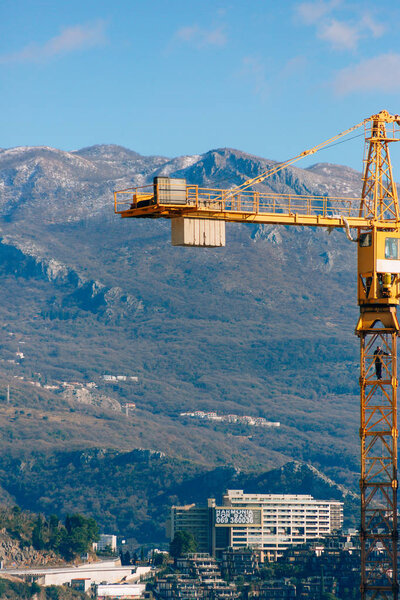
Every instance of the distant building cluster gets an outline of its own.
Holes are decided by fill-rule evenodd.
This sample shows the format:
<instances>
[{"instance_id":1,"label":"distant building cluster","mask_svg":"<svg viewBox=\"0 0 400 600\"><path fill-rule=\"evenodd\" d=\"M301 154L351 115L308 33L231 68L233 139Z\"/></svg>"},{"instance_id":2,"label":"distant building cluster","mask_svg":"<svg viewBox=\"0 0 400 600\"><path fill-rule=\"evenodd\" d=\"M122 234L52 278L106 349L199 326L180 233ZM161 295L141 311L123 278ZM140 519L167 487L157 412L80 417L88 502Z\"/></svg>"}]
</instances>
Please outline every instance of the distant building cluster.
<instances>
[{"instance_id":1,"label":"distant building cluster","mask_svg":"<svg viewBox=\"0 0 400 600\"><path fill-rule=\"evenodd\" d=\"M61 391L67 389L73 390L86 388L89 389L96 389L98 386L94 381L85 383L76 381L55 381L51 384L45 384L41 383L42 375L39 373L35 373L37 380L32 380L20 375L14 375L14 378L25 382L36 387L42 387L45 389L56 391ZM125 382L129 381L136 382L139 380L137 376L115 375L103 375L102 379L105 383L116 382ZM23 354L19 352L20 358L23 358Z\"/></svg>"},{"instance_id":2,"label":"distant building cluster","mask_svg":"<svg viewBox=\"0 0 400 600\"><path fill-rule=\"evenodd\" d=\"M156 597L162 600L172 600L178 598L193 599L216 600L235 599L239 597L237 590L236 585L227 583L222 577L219 567L215 559L206 553L197 553L193 554L188 554L181 558L177 559L177 569L178 573L171 574L157 580L155 591Z\"/></svg>"},{"instance_id":3,"label":"distant building cluster","mask_svg":"<svg viewBox=\"0 0 400 600\"><path fill-rule=\"evenodd\" d=\"M138 378L137 376L117 375L106 374L102 376L102 377L105 382L124 382L129 381L138 382Z\"/></svg>"},{"instance_id":4,"label":"distant building cluster","mask_svg":"<svg viewBox=\"0 0 400 600\"><path fill-rule=\"evenodd\" d=\"M340 530L343 524L343 503L335 500L316 500L310 495L254 494L246 494L241 490L228 490L223 497L222 506L217 506L214 499L208 499L208 506L189 505L172 507L170 521L170 535L172 540L177 531L184 530L191 532L196 539L198 551L203 552L219 557L226 548L251 548L257 552L261 561L268 560L276 560L289 547L305 543L311 540L325 537L334 532Z\"/></svg>"},{"instance_id":5,"label":"distant building cluster","mask_svg":"<svg viewBox=\"0 0 400 600\"><path fill-rule=\"evenodd\" d=\"M43 376L39 373L35 373L39 380L32 380L24 377L25 376L13 375L14 379L17 379L23 381L28 384L45 389L55 391L60 391L68 389L70 390L83 389L92 389L97 388L97 384L94 382L89 382L85 383L74 381L56 381L52 384L43 384L39 379Z\"/></svg>"},{"instance_id":6,"label":"distant building cluster","mask_svg":"<svg viewBox=\"0 0 400 600\"><path fill-rule=\"evenodd\" d=\"M246 415L242 416L233 414L225 415L219 415L215 412L194 411L192 412L184 412L180 413L180 417L188 417L220 422L237 423L241 423L257 427L280 427L280 422L275 422L269 421L262 417L255 417Z\"/></svg>"},{"instance_id":7,"label":"distant building cluster","mask_svg":"<svg viewBox=\"0 0 400 600\"><path fill-rule=\"evenodd\" d=\"M353 535L334 534L323 541L319 540L287 549L279 560L280 566L279 572L286 574L278 578L269 576L264 570L255 551L247 547L227 548L217 560L206 553L189 553L177 559L172 572L157 578L153 589L155 598L161 600L237 600L245 598L249 600L320 600L326 596L344 599L359 597L359 570L360 556L359 539Z\"/></svg>"}]
</instances>

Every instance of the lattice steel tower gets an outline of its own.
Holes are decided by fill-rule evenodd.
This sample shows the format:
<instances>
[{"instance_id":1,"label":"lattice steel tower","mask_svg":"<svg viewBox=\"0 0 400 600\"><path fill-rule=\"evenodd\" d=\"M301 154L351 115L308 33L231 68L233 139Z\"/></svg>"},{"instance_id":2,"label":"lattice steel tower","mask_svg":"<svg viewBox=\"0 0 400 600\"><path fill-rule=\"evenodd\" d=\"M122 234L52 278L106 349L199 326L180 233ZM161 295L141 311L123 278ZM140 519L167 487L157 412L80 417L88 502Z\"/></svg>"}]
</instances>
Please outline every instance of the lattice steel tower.
<instances>
[{"instance_id":1,"label":"lattice steel tower","mask_svg":"<svg viewBox=\"0 0 400 600\"><path fill-rule=\"evenodd\" d=\"M361 357L360 382L360 402L361 476L360 481L361 503L361 599L398 599L397 558L398 533L397 528L397 385L397 339L399 328L396 312L399 295L399 267L400 263L399 230L387 230L384 222L388 220L400 221L397 191L393 178L388 146L390 142L398 140L395 121L384 111L366 123L366 154L360 215L371 220L371 227L360 230L358 249L358 297L360 308L360 318L356 330L360 338Z\"/></svg>"}]
</instances>

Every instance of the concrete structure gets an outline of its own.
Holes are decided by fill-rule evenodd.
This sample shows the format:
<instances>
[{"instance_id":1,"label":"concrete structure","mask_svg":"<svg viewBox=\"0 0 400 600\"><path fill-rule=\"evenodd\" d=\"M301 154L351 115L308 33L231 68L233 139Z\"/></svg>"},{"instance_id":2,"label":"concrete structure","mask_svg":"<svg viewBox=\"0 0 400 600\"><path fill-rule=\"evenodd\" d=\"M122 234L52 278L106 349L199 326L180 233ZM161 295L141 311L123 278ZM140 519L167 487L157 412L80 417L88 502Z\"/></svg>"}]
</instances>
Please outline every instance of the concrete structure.
<instances>
[{"instance_id":1,"label":"concrete structure","mask_svg":"<svg viewBox=\"0 0 400 600\"><path fill-rule=\"evenodd\" d=\"M118 598L119 599L131 600L133 599L140 598L143 594L145 590L145 584L101 584L97 586L97 596L98 600L109 600Z\"/></svg>"},{"instance_id":2,"label":"concrete structure","mask_svg":"<svg viewBox=\"0 0 400 600\"><path fill-rule=\"evenodd\" d=\"M116 561L104 561L81 565L77 567L39 568L17 569L2 569L0 573L16 576L28 582L36 582L40 585L46 586L67 584L70 585L74 582L85 580L86 590L91 584L110 583L118 583L123 580L132 583L137 583L146 578L153 568L149 567L136 567L132 566L124 567L120 566L120 560Z\"/></svg>"},{"instance_id":3,"label":"concrete structure","mask_svg":"<svg viewBox=\"0 0 400 600\"><path fill-rule=\"evenodd\" d=\"M171 242L173 246L192 246L215 247L225 246L225 223L220 220L209 220L178 217L171 219Z\"/></svg>"},{"instance_id":4,"label":"concrete structure","mask_svg":"<svg viewBox=\"0 0 400 600\"><path fill-rule=\"evenodd\" d=\"M172 540L176 531L185 530L192 532L198 543L198 551L220 556L223 550L229 547L236 548L248 547L258 551L261 560L276 560L286 548L329 535L333 532L341 529L343 522L343 503L335 500L315 500L311 495L244 494L243 490L228 490L223 497L223 506L216 506L215 500L209 498L207 507L197 507L195 504L171 508L170 536Z\"/></svg>"},{"instance_id":5,"label":"concrete structure","mask_svg":"<svg viewBox=\"0 0 400 600\"><path fill-rule=\"evenodd\" d=\"M129 381L138 382L138 376L136 376L118 375L106 374L102 376L102 377L105 382L118 382L125 381L123 382Z\"/></svg>"}]
</instances>

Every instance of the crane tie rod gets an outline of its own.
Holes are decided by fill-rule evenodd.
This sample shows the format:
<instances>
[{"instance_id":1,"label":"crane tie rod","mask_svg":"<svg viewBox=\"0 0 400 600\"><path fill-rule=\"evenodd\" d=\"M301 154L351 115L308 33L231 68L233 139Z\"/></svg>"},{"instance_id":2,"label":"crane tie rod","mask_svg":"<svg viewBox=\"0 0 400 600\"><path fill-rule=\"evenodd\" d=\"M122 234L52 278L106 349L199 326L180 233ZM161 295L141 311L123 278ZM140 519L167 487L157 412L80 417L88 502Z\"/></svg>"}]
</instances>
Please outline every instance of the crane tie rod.
<instances>
[{"instance_id":1,"label":"crane tie rod","mask_svg":"<svg viewBox=\"0 0 400 600\"><path fill-rule=\"evenodd\" d=\"M391 122L400 125L400 115L390 115L385 111L381 111L381 113L374 115L365 119L361 122L325 141L317 145L310 149L304 151L292 158L284 162L276 164L270 169L251 179L246 180L245 182L229 191L228 195L224 197L221 196L221 199L227 199L245 190L249 187L263 181L279 172L290 165L307 156L311 155L324 148L331 145L339 139L350 133L366 123L370 121L379 121L389 123Z\"/></svg>"},{"instance_id":2,"label":"crane tie rod","mask_svg":"<svg viewBox=\"0 0 400 600\"><path fill-rule=\"evenodd\" d=\"M249 187L258 183L260 183L266 179L276 174L285 168L305 157L313 154L344 136L350 133L366 123L370 119L366 119L361 122L325 141L317 145L310 149L304 151L292 158L284 162L275 165L270 169L251 179L247 180L242 184L230 190L227 197L231 197L243 191Z\"/></svg>"}]
</instances>

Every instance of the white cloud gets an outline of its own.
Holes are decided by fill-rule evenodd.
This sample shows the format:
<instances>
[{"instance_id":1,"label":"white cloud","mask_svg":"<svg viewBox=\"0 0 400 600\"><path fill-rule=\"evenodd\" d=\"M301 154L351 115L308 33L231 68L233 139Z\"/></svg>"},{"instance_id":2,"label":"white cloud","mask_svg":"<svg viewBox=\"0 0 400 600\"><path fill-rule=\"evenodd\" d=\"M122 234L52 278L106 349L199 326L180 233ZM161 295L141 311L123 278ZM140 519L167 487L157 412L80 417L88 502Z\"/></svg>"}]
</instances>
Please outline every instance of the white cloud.
<instances>
[{"instance_id":1,"label":"white cloud","mask_svg":"<svg viewBox=\"0 0 400 600\"><path fill-rule=\"evenodd\" d=\"M328 1L318 0L299 3L295 8L296 14L304 24L315 26L317 37L329 43L334 50L355 50L360 39L365 38L370 38L371 35L376 38L382 36L385 30L385 27L364 10L360 11L360 7L356 5L345 5L342 0L332 0ZM345 10L351 18L346 20L334 18L331 14L338 9Z\"/></svg>"},{"instance_id":2,"label":"white cloud","mask_svg":"<svg viewBox=\"0 0 400 600\"><path fill-rule=\"evenodd\" d=\"M392 53L388 53L360 62L359 64L342 69L337 75L333 83L335 92L339 95L346 95L351 93L360 91L385 92L396 92L400 90L400 54Z\"/></svg>"},{"instance_id":3,"label":"white cloud","mask_svg":"<svg viewBox=\"0 0 400 600\"><path fill-rule=\"evenodd\" d=\"M106 41L105 32L105 22L100 20L93 23L85 25L79 25L63 29L59 35L52 38L42 45L34 44L29 45L16 52L7 54L0 55L0 63L6 64L11 63L41 62L72 52L97 46L102 44Z\"/></svg>"},{"instance_id":4,"label":"white cloud","mask_svg":"<svg viewBox=\"0 0 400 600\"><path fill-rule=\"evenodd\" d=\"M303 22L308 25L314 24L320 21L324 17L330 13L338 5L340 0L334 0L327 2L320 0L315 1L309 1L300 3L296 7L296 11L298 15Z\"/></svg>"},{"instance_id":5,"label":"white cloud","mask_svg":"<svg viewBox=\"0 0 400 600\"><path fill-rule=\"evenodd\" d=\"M205 29L201 28L197 25L193 25L180 28L175 34L175 39L179 40L179 41L191 44L197 48L203 48L211 46L216 46L223 47L227 42L227 37L222 26L211 29Z\"/></svg>"},{"instance_id":6,"label":"white cloud","mask_svg":"<svg viewBox=\"0 0 400 600\"><path fill-rule=\"evenodd\" d=\"M257 58L249 56L242 59L241 69L239 75L252 85L254 93L264 99L269 95L270 89L270 84L267 77L265 65Z\"/></svg>"},{"instance_id":7,"label":"white cloud","mask_svg":"<svg viewBox=\"0 0 400 600\"><path fill-rule=\"evenodd\" d=\"M351 26L343 22L337 21L336 19L332 19L329 23L322 25L317 33L319 38L329 42L334 49L345 49L352 50L356 48L360 35L360 31L358 26Z\"/></svg>"},{"instance_id":8,"label":"white cloud","mask_svg":"<svg viewBox=\"0 0 400 600\"><path fill-rule=\"evenodd\" d=\"M299 77L299 74L306 68L307 64L307 60L305 56L299 55L288 60L283 66L280 72L281 79L286 79L292 77L292 76Z\"/></svg>"},{"instance_id":9,"label":"white cloud","mask_svg":"<svg viewBox=\"0 0 400 600\"><path fill-rule=\"evenodd\" d=\"M362 28L368 31L376 38L382 36L385 31L385 27L380 23L373 19L370 15L367 14L363 16L360 24Z\"/></svg>"}]
</instances>

